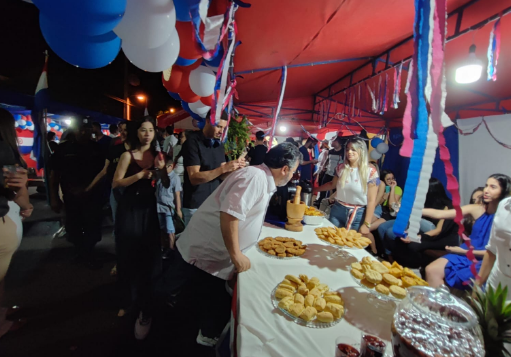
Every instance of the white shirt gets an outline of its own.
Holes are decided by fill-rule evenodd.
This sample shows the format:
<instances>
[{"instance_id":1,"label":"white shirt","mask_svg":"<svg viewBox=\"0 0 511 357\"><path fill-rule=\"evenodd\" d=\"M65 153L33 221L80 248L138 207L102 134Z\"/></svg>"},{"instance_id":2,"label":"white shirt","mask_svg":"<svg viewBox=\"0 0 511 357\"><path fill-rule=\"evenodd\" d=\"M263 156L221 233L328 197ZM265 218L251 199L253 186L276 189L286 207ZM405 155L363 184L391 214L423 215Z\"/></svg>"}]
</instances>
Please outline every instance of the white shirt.
<instances>
[{"instance_id":1,"label":"white shirt","mask_svg":"<svg viewBox=\"0 0 511 357\"><path fill-rule=\"evenodd\" d=\"M165 138L163 146L163 152L168 154L169 152L170 147L172 147L172 148L177 144L178 140L174 135L170 135Z\"/></svg>"},{"instance_id":2,"label":"white shirt","mask_svg":"<svg viewBox=\"0 0 511 357\"><path fill-rule=\"evenodd\" d=\"M366 206L367 204L367 191L364 191L362 186L358 168L345 168L344 162L336 168L336 175L338 178L336 189L336 198L337 200L348 204ZM379 180L376 169L370 166L369 165L368 172L367 183L373 183L379 186ZM346 179L344 186L341 187L341 176L344 169L350 170L349 174Z\"/></svg>"},{"instance_id":3,"label":"white shirt","mask_svg":"<svg viewBox=\"0 0 511 357\"><path fill-rule=\"evenodd\" d=\"M184 260L200 269L225 280L231 279L235 268L225 245L221 231L220 222L220 212L225 212L239 220L239 248L243 253L257 243L264 221L270 199L276 190L276 186L271 172L267 165L250 166L233 172L206 200L194 214L191 220L177 242L177 247Z\"/></svg>"},{"instance_id":4,"label":"white shirt","mask_svg":"<svg viewBox=\"0 0 511 357\"><path fill-rule=\"evenodd\" d=\"M319 156L318 161L318 167L317 171L320 173L322 172L325 167L329 155L327 149L323 149Z\"/></svg>"},{"instance_id":5,"label":"white shirt","mask_svg":"<svg viewBox=\"0 0 511 357\"><path fill-rule=\"evenodd\" d=\"M501 201L499 205L493 221L489 242L486 249L496 255L496 260L489 277L488 282L496 289L500 281L504 285L508 285L511 290L511 287L511 258L511 198L508 198Z\"/></svg>"}]
</instances>

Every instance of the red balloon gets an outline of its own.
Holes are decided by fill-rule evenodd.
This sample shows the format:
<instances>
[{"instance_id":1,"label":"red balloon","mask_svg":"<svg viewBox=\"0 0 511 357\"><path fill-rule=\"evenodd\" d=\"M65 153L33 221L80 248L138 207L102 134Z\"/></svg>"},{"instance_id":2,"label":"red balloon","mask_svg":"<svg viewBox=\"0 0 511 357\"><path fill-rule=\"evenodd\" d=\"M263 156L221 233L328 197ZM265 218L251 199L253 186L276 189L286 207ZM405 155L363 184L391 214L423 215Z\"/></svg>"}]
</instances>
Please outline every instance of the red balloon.
<instances>
[{"instance_id":1,"label":"red balloon","mask_svg":"<svg viewBox=\"0 0 511 357\"><path fill-rule=\"evenodd\" d=\"M211 95L207 97L203 97L200 99L202 103L208 106L211 106L212 105L213 95Z\"/></svg>"},{"instance_id":2,"label":"red balloon","mask_svg":"<svg viewBox=\"0 0 511 357\"><path fill-rule=\"evenodd\" d=\"M191 21L187 22L176 21L176 29L178 33L180 41L180 48L179 57L186 59L198 59L202 57L202 52L198 44L195 39L195 34L193 26Z\"/></svg>"},{"instance_id":3,"label":"red balloon","mask_svg":"<svg viewBox=\"0 0 511 357\"><path fill-rule=\"evenodd\" d=\"M188 85L186 88L186 89L178 93L182 100L188 103L193 103L198 101L201 97L194 93Z\"/></svg>"},{"instance_id":4,"label":"red balloon","mask_svg":"<svg viewBox=\"0 0 511 357\"><path fill-rule=\"evenodd\" d=\"M173 65L171 71L170 77L166 82L163 71L162 74L162 81L165 88L169 91L174 93L178 93L181 91L186 89L189 85L189 75L191 71L195 69L199 66L201 61L197 61L197 62L189 66L185 66Z\"/></svg>"}]
</instances>

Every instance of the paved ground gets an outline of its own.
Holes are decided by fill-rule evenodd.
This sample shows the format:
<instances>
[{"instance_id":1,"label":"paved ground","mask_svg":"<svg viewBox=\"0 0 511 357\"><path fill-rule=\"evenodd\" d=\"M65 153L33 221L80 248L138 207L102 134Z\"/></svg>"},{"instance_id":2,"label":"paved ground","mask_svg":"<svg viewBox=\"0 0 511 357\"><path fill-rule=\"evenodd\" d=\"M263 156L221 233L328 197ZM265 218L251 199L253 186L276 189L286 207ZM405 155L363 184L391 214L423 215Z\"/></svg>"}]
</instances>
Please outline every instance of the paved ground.
<instances>
[{"instance_id":1,"label":"paved ground","mask_svg":"<svg viewBox=\"0 0 511 357\"><path fill-rule=\"evenodd\" d=\"M28 323L20 330L6 335L0 339L0 357L97 357L166 356L215 356L214 350L196 345L195 340L198 329L195 316L189 304L188 292L184 291L175 310L160 305L150 335L142 343L133 338L134 316L117 317L118 308L115 279L108 274L115 261L113 239L111 235L112 228L107 218L103 231L103 240L98 246L99 256L105 263L102 270L92 271L81 265L75 265L70 262L73 252L72 246L63 239L52 239L52 235L60 226L58 219L47 207L44 198L36 194L31 196L36 208L32 217L24 223L24 237L20 248L14 258L6 279L6 297L5 306L19 305L23 308L19 316L28 318Z\"/></svg>"}]
</instances>

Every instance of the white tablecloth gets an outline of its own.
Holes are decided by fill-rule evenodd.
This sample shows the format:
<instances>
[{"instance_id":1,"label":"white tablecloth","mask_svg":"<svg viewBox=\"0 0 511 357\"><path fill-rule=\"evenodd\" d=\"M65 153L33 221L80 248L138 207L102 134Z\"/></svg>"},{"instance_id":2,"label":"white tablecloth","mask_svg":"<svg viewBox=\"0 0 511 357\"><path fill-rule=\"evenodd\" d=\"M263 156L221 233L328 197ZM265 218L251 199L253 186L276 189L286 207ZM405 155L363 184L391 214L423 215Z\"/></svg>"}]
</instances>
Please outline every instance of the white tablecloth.
<instances>
[{"instance_id":1,"label":"white tablecloth","mask_svg":"<svg viewBox=\"0 0 511 357\"><path fill-rule=\"evenodd\" d=\"M387 353L392 354L390 326L395 309L395 304L391 302L382 304L368 298L368 293L357 285L346 268L352 263L368 255L364 250L349 250L354 257L344 258L332 256L336 249L324 243L317 238L313 230L319 226L304 226L303 232L293 232L267 224L262 229L260 238L281 236L298 239L308 246L306 253L300 258L285 260L272 259L258 252L256 245L248 251L247 255L251 261L251 270L238 275L238 314L237 347L238 357L263 357L267 356L298 357L335 357L335 339L341 336L350 336L359 341L362 331L379 337L387 343ZM286 274L305 274L310 277L318 277L322 283L328 284L331 290L337 290L342 294L346 310L343 320L333 327L322 329L315 329L298 325L290 320L277 309L273 307L270 296L271 292ZM324 225L331 225L326 219Z\"/></svg>"}]
</instances>

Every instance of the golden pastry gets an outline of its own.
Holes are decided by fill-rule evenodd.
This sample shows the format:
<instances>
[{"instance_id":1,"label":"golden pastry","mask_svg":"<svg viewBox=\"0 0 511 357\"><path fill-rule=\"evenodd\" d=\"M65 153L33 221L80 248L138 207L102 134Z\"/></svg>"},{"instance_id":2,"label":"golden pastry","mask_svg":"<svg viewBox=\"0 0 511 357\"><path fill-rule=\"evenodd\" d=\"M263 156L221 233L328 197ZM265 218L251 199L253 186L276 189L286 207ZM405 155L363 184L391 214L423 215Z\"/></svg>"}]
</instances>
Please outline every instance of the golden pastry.
<instances>
[{"instance_id":1,"label":"golden pastry","mask_svg":"<svg viewBox=\"0 0 511 357\"><path fill-rule=\"evenodd\" d=\"M324 298L318 297L317 297L314 302L313 307L318 311L323 311L326 305L326 301Z\"/></svg>"},{"instance_id":2,"label":"golden pastry","mask_svg":"<svg viewBox=\"0 0 511 357\"><path fill-rule=\"evenodd\" d=\"M365 273L370 270L372 270L371 265L369 264L364 263L360 265L362 265L362 272Z\"/></svg>"},{"instance_id":3,"label":"golden pastry","mask_svg":"<svg viewBox=\"0 0 511 357\"><path fill-rule=\"evenodd\" d=\"M300 256L304 254L306 250L305 251L306 246L302 246L302 248L298 249L297 248L297 253L294 255Z\"/></svg>"},{"instance_id":4,"label":"golden pastry","mask_svg":"<svg viewBox=\"0 0 511 357\"><path fill-rule=\"evenodd\" d=\"M282 279L284 280L280 283L283 284L292 285L291 281L290 281L287 279Z\"/></svg>"},{"instance_id":5,"label":"golden pastry","mask_svg":"<svg viewBox=\"0 0 511 357\"><path fill-rule=\"evenodd\" d=\"M398 286L394 285L392 285L389 290L392 295L397 298L402 299L406 297L406 290Z\"/></svg>"},{"instance_id":6,"label":"golden pastry","mask_svg":"<svg viewBox=\"0 0 511 357\"><path fill-rule=\"evenodd\" d=\"M325 284L320 283L317 287L318 289L322 294L329 290L329 286Z\"/></svg>"},{"instance_id":7,"label":"golden pastry","mask_svg":"<svg viewBox=\"0 0 511 357\"><path fill-rule=\"evenodd\" d=\"M285 244L284 242L284 246L288 248L294 248L294 243L292 242L286 242Z\"/></svg>"},{"instance_id":8,"label":"golden pastry","mask_svg":"<svg viewBox=\"0 0 511 357\"><path fill-rule=\"evenodd\" d=\"M276 254L275 250L271 249L266 252L271 255L276 256Z\"/></svg>"},{"instance_id":9,"label":"golden pastry","mask_svg":"<svg viewBox=\"0 0 511 357\"><path fill-rule=\"evenodd\" d=\"M321 322L329 323L334 321L334 316L329 312L319 312L317 315L317 320Z\"/></svg>"},{"instance_id":10,"label":"golden pastry","mask_svg":"<svg viewBox=\"0 0 511 357\"><path fill-rule=\"evenodd\" d=\"M277 254L282 254L286 252L286 249L282 247L278 247L274 249Z\"/></svg>"},{"instance_id":11,"label":"golden pastry","mask_svg":"<svg viewBox=\"0 0 511 357\"><path fill-rule=\"evenodd\" d=\"M401 280L390 274L383 274L383 280L389 284L392 285L400 285L398 284L402 281Z\"/></svg>"},{"instance_id":12,"label":"golden pastry","mask_svg":"<svg viewBox=\"0 0 511 357\"><path fill-rule=\"evenodd\" d=\"M330 302L328 302L325 307L324 311L327 312L331 313L334 317L335 319L339 319L343 316L344 312L344 307L341 305Z\"/></svg>"},{"instance_id":13,"label":"golden pastry","mask_svg":"<svg viewBox=\"0 0 511 357\"><path fill-rule=\"evenodd\" d=\"M423 279L417 278L415 279L416 285L423 286L429 286L429 284L425 281Z\"/></svg>"},{"instance_id":14,"label":"golden pastry","mask_svg":"<svg viewBox=\"0 0 511 357\"><path fill-rule=\"evenodd\" d=\"M322 294L321 293L318 288L314 288L310 290L309 293L310 294L316 297L316 298L321 297Z\"/></svg>"},{"instance_id":15,"label":"golden pastry","mask_svg":"<svg viewBox=\"0 0 511 357\"><path fill-rule=\"evenodd\" d=\"M315 318L317 314L317 310L313 307L309 306L310 307L306 307L300 315L299 317L306 321L310 321L314 319Z\"/></svg>"},{"instance_id":16,"label":"golden pastry","mask_svg":"<svg viewBox=\"0 0 511 357\"><path fill-rule=\"evenodd\" d=\"M401 278L403 274L402 270L399 269L394 267L395 268L391 268L389 271L390 274L397 278Z\"/></svg>"},{"instance_id":17,"label":"golden pastry","mask_svg":"<svg viewBox=\"0 0 511 357\"><path fill-rule=\"evenodd\" d=\"M294 293L296 289L291 285L286 284L282 283L278 285L278 289L286 289Z\"/></svg>"},{"instance_id":18,"label":"golden pastry","mask_svg":"<svg viewBox=\"0 0 511 357\"><path fill-rule=\"evenodd\" d=\"M320 283L318 278L314 277L308 280L307 287L310 291L311 290L316 287Z\"/></svg>"},{"instance_id":19,"label":"golden pastry","mask_svg":"<svg viewBox=\"0 0 511 357\"><path fill-rule=\"evenodd\" d=\"M294 303L294 301L293 297L285 297L280 301L278 305L279 307L284 309L287 310L289 309L290 305Z\"/></svg>"},{"instance_id":20,"label":"golden pastry","mask_svg":"<svg viewBox=\"0 0 511 357\"><path fill-rule=\"evenodd\" d=\"M315 299L316 299L314 295L310 295L310 294L305 297L305 301L304 305L307 306L313 306L314 304Z\"/></svg>"},{"instance_id":21,"label":"golden pastry","mask_svg":"<svg viewBox=\"0 0 511 357\"><path fill-rule=\"evenodd\" d=\"M293 257L296 255L289 253L287 253L287 257Z\"/></svg>"},{"instance_id":22,"label":"golden pastry","mask_svg":"<svg viewBox=\"0 0 511 357\"><path fill-rule=\"evenodd\" d=\"M286 279L299 285L302 285L302 281L300 279L293 275L286 275L285 278Z\"/></svg>"},{"instance_id":23,"label":"golden pastry","mask_svg":"<svg viewBox=\"0 0 511 357\"><path fill-rule=\"evenodd\" d=\"M406 276L416 279L414 278L419 278L412 270L408 268L404 268L403 272L405 276Z\"/></svg>"},{"instance_id":24,"label":"golden pastry","mask_svg":"<svg viewBox=\"0 0 511 357\"><path fill-rule=\"evenodd\" d=\"M275 296L277 299L281 299L286 297L293 296L293 292L289 291L291 290L283 289L277 289L275 292Z\"/></svg>"},{"instance_id":25,"label":"golden pastry","mask_svg":"<svg viewBox=\"0 0 511 357\"><path fill-rule=\"evenodd\" d=\"M373 270L369 270L365 272L365 278L370 282L374 284L377 284L381 282L382 280L382 275L378 272Z\"/></svg>"},{"instance_id":26,"label":"golden pastry","mask_svg":"<svg viewBox=\"0 0 511 357\"><path fill-rule=\"evenodd\" d=\"M373 259L371 257L365 256L366 257L362 258L361 263L364 264L368 264L370 265L372 263Z\"/></svg>"},{"instance_id":27,"label":"golden pastry","mask_svg":"<svg viewBox=\"0 0 511 357\"><path fill-rule=\"evenodd\" d=\"M389 288L381 284L378 284L375 288L376 291L380 293L385 295L389 295Z\"/></svg>"},{"instance_id":28,"label":"golden pastry","mask_svg":"<svg viewBox=\"0 0 511 357\"><path fill-rule=\"evenodd\" d=\"M401 270L403 270L403 267L400 265L395 261L394 261L391 266L393 268L397 268Z\"/></svg>"},{"instance_id":29,"label":"golden pastry","mask_svg":"<svg viewBox=\"0 0 511 357\"><path fill-rule=\"evenodd\" d=\"M361 271L362 271L362 266L359 262L355 262L351 264L351 268L354 269Z\"/></svg>"},{"instance_id":30,"label":"golden pastry","mask_svg":"<svg viewBox=\"0 0 511 357\"><path fill-rule=\"evenodd\" d=\"M392 266L391 263L390 263L387 261L383 261L382 264L388 268L390 270Z\"/></svg>"},{"instance_id":31,"label":"golden pastry","mask_svg":"<svg viewBox=\"0 0 511 357\"><path fill-rule=\"evenodd\" d=\"M287 240L283 237L276 237L275 240L280 242L284 242Z\"/></svg>"},{"instance_id":32,"label":"golden pastry","mask_svg":"<svg viewBox=\"0 0 511 357\"><path fill-rule=\"evenodd\" d=\"M277 254L278 257L286 257L288 256L284 253L280 254Z\"/></svg>"},{"instance_id":33,"label":"golden pastry","mask_svg":"<svg viewBox=\"0 0 511 357\"><path fill-rule=\"evenodd\" d=\"M309 279L307 275L301 274L300 273L299 277L302 282L306 284L309 282Z\"/></svg>"},{"instance_id":34,"label":"golden pastry","mask_svg":"<svg viewBox=\"0 0 511 357\"><path fill-rule=\"evenodd\" d=\"M356 269L351 269L351 273L355 278L359 279L363 279L365 274L360 271Z\"/></svg>"},{"instance_id":35,"label":"golden pastry","mask_svg":"<svg viewBox=\"0 0 511 357\"><path fill-rule=\"evenodd\" d=\"M403 276L401 279L403 283L403 287L406 288L411 286L415 286L416 284L416 280L408 276Z\"/></svg>"},{"instance_id":36,"label":"golden pastry","mask_svg":"<svg viewBox=\"0 0 511 357\"><path fill-rule=\"evenodd\" d=\"M376 271L380 273L381 274L385 274L389 272L389 269L381 263L377 261L373 261L371 264L371 268Z\"/></svg>"},{"instance_id":37,"label":"golden pastry","mask_svg":"<svg viewBox=\"0 0 511 357\"><path fill-rule=\"evenodd\" d=\"M303 285L299 287L298 288L297 292L302 295L305 296L307 296L309 292L309 288L308 290L306 286L305 286Z\"/></svg>"},{"instance_id":38,"label":"golden pastry","mask_svg":"<svg viewBox=\"0 0 511 357\"><path fill-rule=\"evenodd\" d=\"M342 300L340 296L336 295L328 295L330 296L325 296L324 300L328 303L328 302L338 304L342 304Z\"/></svg>"},{"instance_id":39,"label":"golden pastry","mask_svg":"<svg viewBox=\"0 0 511 357\"><path fill-rule=\"evenodd\" d=\"M264 250L269 250L273 248L272 244L270 243L266 243L262 246Z\"/></svg>"},{"instance_id":40,"label":"golden pastry","mask_svg":"<svg viewBox=\"0 0 511 357\"><path fill-rule=\"evenodd\" d=\"M297 317L299 317L305 308L303 304L296 303L292 303L294 304L291 304L288 311L293 315Z\"/></svg>"},{"instance_id":41,"label":"golden pastry","mask_svg":"<svg viewBox=\"0 0 511 357\"><path fill-rule=\"evenodd\" d=\"M295 294L294 297L294 302L297 303L304 305L305 300L303 295L299 294Z\"/></svg>"},{"instance_id":42,"label":"golden pastry","mask_svg":"<svg viewBox=\"0 0 511 357\"><path fill-rule=\"evenodd\" d=\"M364 278L359 282L363 285L371 289L373 289L375 286L376 285L370 282L365 278Z\"/></svg>"},{"instance_id":43,"label":"golden pastry","mask_svg":"<svg viewBox=\"0 0 511 357\"><path fill-rule=\"evenodd\" d=\"M324 293L324 297L333 295L336 296L340 296L338 292L336 291L328 291Z\"/></svg>"}]
</instances>

